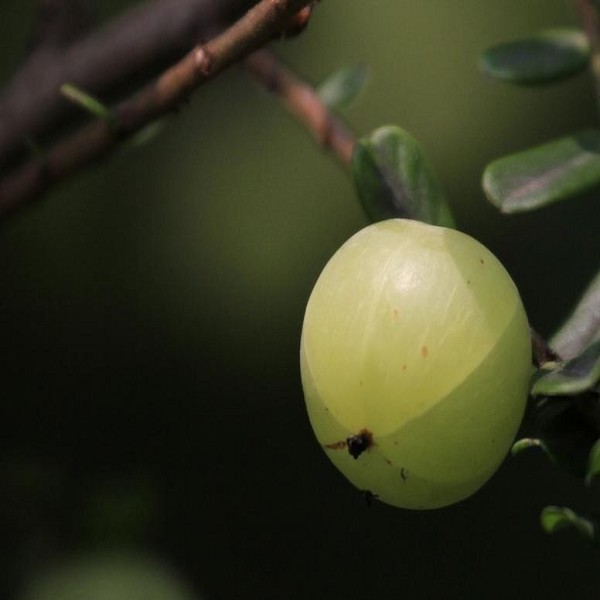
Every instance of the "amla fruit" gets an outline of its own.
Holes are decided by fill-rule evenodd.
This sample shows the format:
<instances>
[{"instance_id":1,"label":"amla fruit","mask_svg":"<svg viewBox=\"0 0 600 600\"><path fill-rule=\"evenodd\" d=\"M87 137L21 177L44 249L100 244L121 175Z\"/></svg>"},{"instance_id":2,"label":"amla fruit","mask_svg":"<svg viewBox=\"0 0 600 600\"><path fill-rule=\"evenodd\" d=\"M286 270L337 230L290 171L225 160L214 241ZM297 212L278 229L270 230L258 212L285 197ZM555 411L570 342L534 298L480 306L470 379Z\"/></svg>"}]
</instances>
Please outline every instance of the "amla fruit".
<instances>
[{"instance_id":1,"label":"amla fruit","mask_svg":"<svg viewBox=\"0 0 600 600\"><path fill-rule=\"evenodd\" d=\"M402 508L425 509L445 506L470 496L490 478L507 454L524 413L531 370L531 344L527 318L517 288L499 261L481 243L458 231L407 220L395 219L370 225L350 238L333 256L317 280L306 309L301 339L301 375L309 417L318 441L332 462L360 490L382 501Z\"/></svg>"}]
</instances>

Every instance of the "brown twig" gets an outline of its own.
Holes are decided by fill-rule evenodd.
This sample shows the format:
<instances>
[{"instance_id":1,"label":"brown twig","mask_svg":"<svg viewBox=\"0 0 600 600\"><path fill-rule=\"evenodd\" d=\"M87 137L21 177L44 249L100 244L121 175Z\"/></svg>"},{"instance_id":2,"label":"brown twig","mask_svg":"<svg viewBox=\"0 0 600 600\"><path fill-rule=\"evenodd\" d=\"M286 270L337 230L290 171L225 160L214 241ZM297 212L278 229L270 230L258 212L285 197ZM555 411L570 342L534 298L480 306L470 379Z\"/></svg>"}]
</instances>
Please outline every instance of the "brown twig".
<instances>
[{"instance_id":1,"label":"brown twig","mask_svg":"<svg viewBox=\"0 0 600 600\"><path fill-rule=\"evenodd\" d=\"M596 95L597 101L600 109L600 9L589 0L575 0L576 7L581 16L583 26L591 46L592 50L592 60L591 58L592 73L594 78Z\"/></svg>"},{"instance_id":2,"label":"brown twig","mask_svg":"<svg viewBox=\"0 0 600 600\"><path fill-rule=\"evenodd\" d=\"M176 65L166 71L157 81L114 109L115 120L113 124L99 119L70 138L56 145L40 160L35 160L0 182L0 214L5 215L35 198L59 182L109 153L123 138L136 132L146 125L169 112L186 100L193 90L214 77L232 64L240 61L252 52L269 41L275 33L282 30L291 17L307 4L310 0L262 0L224 32L205 44L198 46Z\"/></svg>"},{"instance_id":3,"label":"brown twig","mask_svg":"<svg viewBox=\"0 0 600 600\"><path fill-rule=\"evenodd\" d=\"M30 46L30 52L64 48L70 45L89 31L93 22L88 4L85 0L37 0L37 14Z\"/></svg>"},{"instance_id":4,"label":"brown twig","mask_svg":"<svg viewBox=\"0 0 600 600\"><path fill-rule=\"evenodd\" d=\"M281 63L269 50L259 50L245 60L245 65L251 75L256 80L269 91L277 96L289 112L303 124L321 146L332 151L343 166L348 166L351 160L356 138L347 126L325 106L313 88Z\"/></svg>"},{"instance_id":5,"label":"brown twig","mask_svg":"<svg viewBox=\"0 0 600 600\"><path fill-rule=\"evenodd\" d=\"M0 172L23 150L27 139L34 139L53 131L75 113L59 94L60 86L65 83L72 83L96 95L119 89L146 71L153 71L154 75L147 74L146 81L180 58L198 43L213 36L224 28L225 24L238 18L258 0L155 0L138 5L104 27L94 31L81 39L63 40L64 44L47 47L45 52L32 52L0 95Z\"/></svg>"}]
</instances>

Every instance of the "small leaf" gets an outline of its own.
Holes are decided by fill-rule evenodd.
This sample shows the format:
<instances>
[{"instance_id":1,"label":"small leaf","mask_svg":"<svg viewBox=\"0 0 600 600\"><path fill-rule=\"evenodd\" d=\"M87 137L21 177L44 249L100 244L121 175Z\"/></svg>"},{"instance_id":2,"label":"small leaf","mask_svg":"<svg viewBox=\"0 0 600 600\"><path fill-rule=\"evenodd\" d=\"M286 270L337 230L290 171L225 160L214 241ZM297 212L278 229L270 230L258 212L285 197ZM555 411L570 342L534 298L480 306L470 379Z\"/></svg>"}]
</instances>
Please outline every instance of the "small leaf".
<instances>
[{"instance_id":1,"label":"small leaf","mask_svg":"<svg viewBox=\"0 0 600 600\"><path fill-rule=\"evenodd\" d=\"M541 514L541 523L543 528L546 532L551 533L570 527L574 528L590 540L594 542L595 536L595 528L592 522L578 515L572 510L565 507L549 506L544 508Z\"/></svg>"},{"instance_id":2,"label":"small leaf","mask_svg":"<svg viewBox=\"0 0 600 600\"><path fill-rule=\"evenodd\" d=\"M511 455L515 456L527 449L535 447L539 447L544 448L544 444L540 439L534 438L523 438L514 443L511 449Z\"/></svg>"},{"instance_id":3,"label":"small leaf","mask_svg":"<svg viewBox=\"0 0 600 600\"><path fill-rule=\"evenodd\" d=\"M480 64L483 71L490 76L516 84L527 85L542 84L562 79L578 73L586 67L590 56L590 47L586 34L576 29L554 29L541 32L532 37L494 46L482 53Z\"/></svg>"},{"instance_id":4,"label":"small leaf","mask_svg":"<svg viewBox=\"0 0 600 600\"><path fill-rule=\"evenodd\" d=\"M598 475L600 474L600 439L596 441L596 442L592 448L589 455L588 465L585 480L586 485L590 486Z\"/></svg>"},{"instance_id":5,"label":"small leaf","mask_svg":"<svg viewBox=\"0 0 600 600\"><path fill-rule=\"evenodd\" d=\"M588 468L589 456L591 449L598 439L598 434L594 426L570 399L550 399L537 408L534 416L533 425L534 435L540 442L540 446L551 460L560 468L578 477L584 478Z\"/></svg>"},{"instance_id":6,"label":"small leaf","mask_svg":"<svg viewBox=\"0 0 600 600\"><path fill-rule=\"evenodd\" d=\"M556 368L548 372L541 371L530 391L533 396L568 396L580 394L594 388L600 380L600 340L594 343L579 356L567 362L561 364Z\"/></svg>"},{"instance_id":7,"label":"small leaf","mask_svg":"<svg viewBox=\"0 0 600 600\"><path fill-rule=\"evenodd\" d=\"M397 217L414 219L433 224L454 228L454 221L444 196L442 188L435 174L429 165L419 144L409 133L395 126L386 126L377 130L357 143L352 160L353 176L362 205L371 220L376 221Z\"/></svg>"},{"instance_id":8,"label":"small leaf","mask_svg":"<svg viewBox=\"0 0 600 600\"><path fill-rule=\"evenodd\" d=\"M582 296L572 314L550 341L550 345L561 356L566 359L575 357L594 341L600 339L600 273L599 271Z\"/></svg>"},{"instance_id":9,"label":"small leaf","mask_svg":"<svg viewBox=\"0 0 600 600\"><path fill-rule=\"evenodd\" d=\"M554 454L552 450L539 438L524 438L518 441L511 447L511 455L516 456L529 448L540 448L546 456L548 458L559 467L564 468L567 463L564 458L558 454ZM570 470L570 463L566 468Z\"/></svg>"},{"instance_id":10,"label":"small leaf","mask_svg":"<svg viewBox=\"0 0 600 600\"><path fill-rule=\"evenodd\" d=\"M94 116L98 118L106 121L113 125L116 125L116 117L114 113L100 101L81 89L71 84L66 83L61 86L60 91L63 96L72 102L76 104Z\"/></svg>"},{"instance_id":11,"label":"small leaf","mask_svg":"<svg viewBox=\"0 0 600 600\"><path fill-rule=\"evenodd\" d=\"M527 150L498 159L487 166L483 176L483 187L489 200L504 213L516 213L532 210L556 202L572 198L600 185L600 130L588 130Z\"/></svg>"},{"instance_id":12,"label":"small leaf","mask_svg":"<svg viewBox=\"0 0 600 600\"><path fill-rule=\"evenodd\" d=\"M333 74L318 87L317 92L320 98L329 108L334 109L346 108L354 102L367 84L369 77L369 68L365 65L354 65L340 70Z\"/></svg>"}]
</instances>

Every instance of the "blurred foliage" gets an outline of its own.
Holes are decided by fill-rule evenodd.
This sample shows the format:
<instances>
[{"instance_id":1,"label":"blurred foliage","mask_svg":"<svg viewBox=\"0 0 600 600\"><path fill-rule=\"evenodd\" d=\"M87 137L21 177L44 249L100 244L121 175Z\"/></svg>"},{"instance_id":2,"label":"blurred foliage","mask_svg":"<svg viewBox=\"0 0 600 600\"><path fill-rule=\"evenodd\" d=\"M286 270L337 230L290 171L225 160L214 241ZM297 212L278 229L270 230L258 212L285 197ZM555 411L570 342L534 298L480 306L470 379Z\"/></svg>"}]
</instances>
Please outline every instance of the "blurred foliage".
<instances>
[{"instance_id":1,"label":"blurred foliage","mask_svg":"<svg viewBox=\"0 0 600 600\"><path fill-rule=\"evenodd\" d=\"M318 94L323 103L331 109L340 109L347 108L353 104L367 85L369 77L369 71L366 65L359 64L343 68L337 71L331 75L317 87Z\"/></svg>"},{"instance_id":2,"label":"blurred foliage","mask_svg":"<svg viewBox=\"0 0 600 600\"><path fill-rule=\"evenodd\" d=\"M544 84L565 78L580 72L587 66L591 51L587 36L579 29L555 29L540 32L528 38L496 45L484 51L481 56L480 64L484 72L493 77L522 85L531 85Z\"/></svg>"},{"instance_id":3,"label":"blurred foliage","mask_svg":"<svg viewBox=\"0 0 600 600\"><path fill-rule=\"evenodd\" d=\"M474 498L435 513L407 513L375 505L370 511L346 483L331 476L306 420L296 364L304 303L325 261L365 220L349 179L271 99L235 69L194 95L192 103L166 124L149 145L124 148L118 156L73 181L3 226L0 238L1 318L3 342L2 463L6 486L0 509L7 549L0 585L8 590L60 555L114 545L157 553L210 598L239 598L464 597L525 595L586 598L598 585L597 557L569 537L552 543L531 524L545 502L586 507L591 499L534 452L508 465ZM541 92L510 88L480 76L476 58L488 46L542 29L576 23L568 3L557 0L449 3L444 0L408 3L325 0L303 36L275 47L286 60L315 83L347 64L369 64L372 76L367 92L343 114L361 136L385 123L396 123L419 139L442 183L460 228L481 240L502 260L517 282L532 322L544 334L552 333L598 268L597 203L592 196L509 219L485 203L479 181L485 165L495 158L592 126L596 119L592 85L585 74ZM30 28L32 3L3 0L1 78L5 81L20 59ZM126 2L94 2L101 19L124 7ZM511 575L506 577L506 556L511 555Z\"/></svg>"},{"instance_id":4,"label":"blurred foliage","mask_svg":"<svg viewBox=\"0 0 600 600\"><path fill-rule=\"evenodd\" d=\"M102 554L77 557L54 566L45 573L40 573L27 587L22 596L23 600L200 600L199 596L195 595L159 562L145 557L120 553L118 554Z\"/></svg>"}]
</instances>

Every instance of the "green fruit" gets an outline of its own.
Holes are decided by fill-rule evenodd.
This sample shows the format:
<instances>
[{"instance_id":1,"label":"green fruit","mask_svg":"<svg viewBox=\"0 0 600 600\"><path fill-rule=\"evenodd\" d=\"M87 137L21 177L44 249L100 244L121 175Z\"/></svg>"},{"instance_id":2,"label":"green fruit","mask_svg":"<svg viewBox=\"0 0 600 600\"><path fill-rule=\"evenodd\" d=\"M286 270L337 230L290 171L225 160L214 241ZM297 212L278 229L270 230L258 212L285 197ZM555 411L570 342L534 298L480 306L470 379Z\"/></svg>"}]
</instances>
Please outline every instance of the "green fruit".
<instances>
[{"instance_id":1,"label":"green fruit","mask_svg":"<svg viewBox=\"0 0 600 600\"><path fill-rule=\"evenodd\" d=\"M515 285L499 261L481 244L461 232L396 218L366 227L343 245L325 267L314 287L306 309L301 340L301 373L308 413L316 437L333 463L359 489L397 507L419 509L442 507L470 496L487 481L507 454L523 415L531 370L531 345L527 318Z\"/></svg>"}]
</instances>

